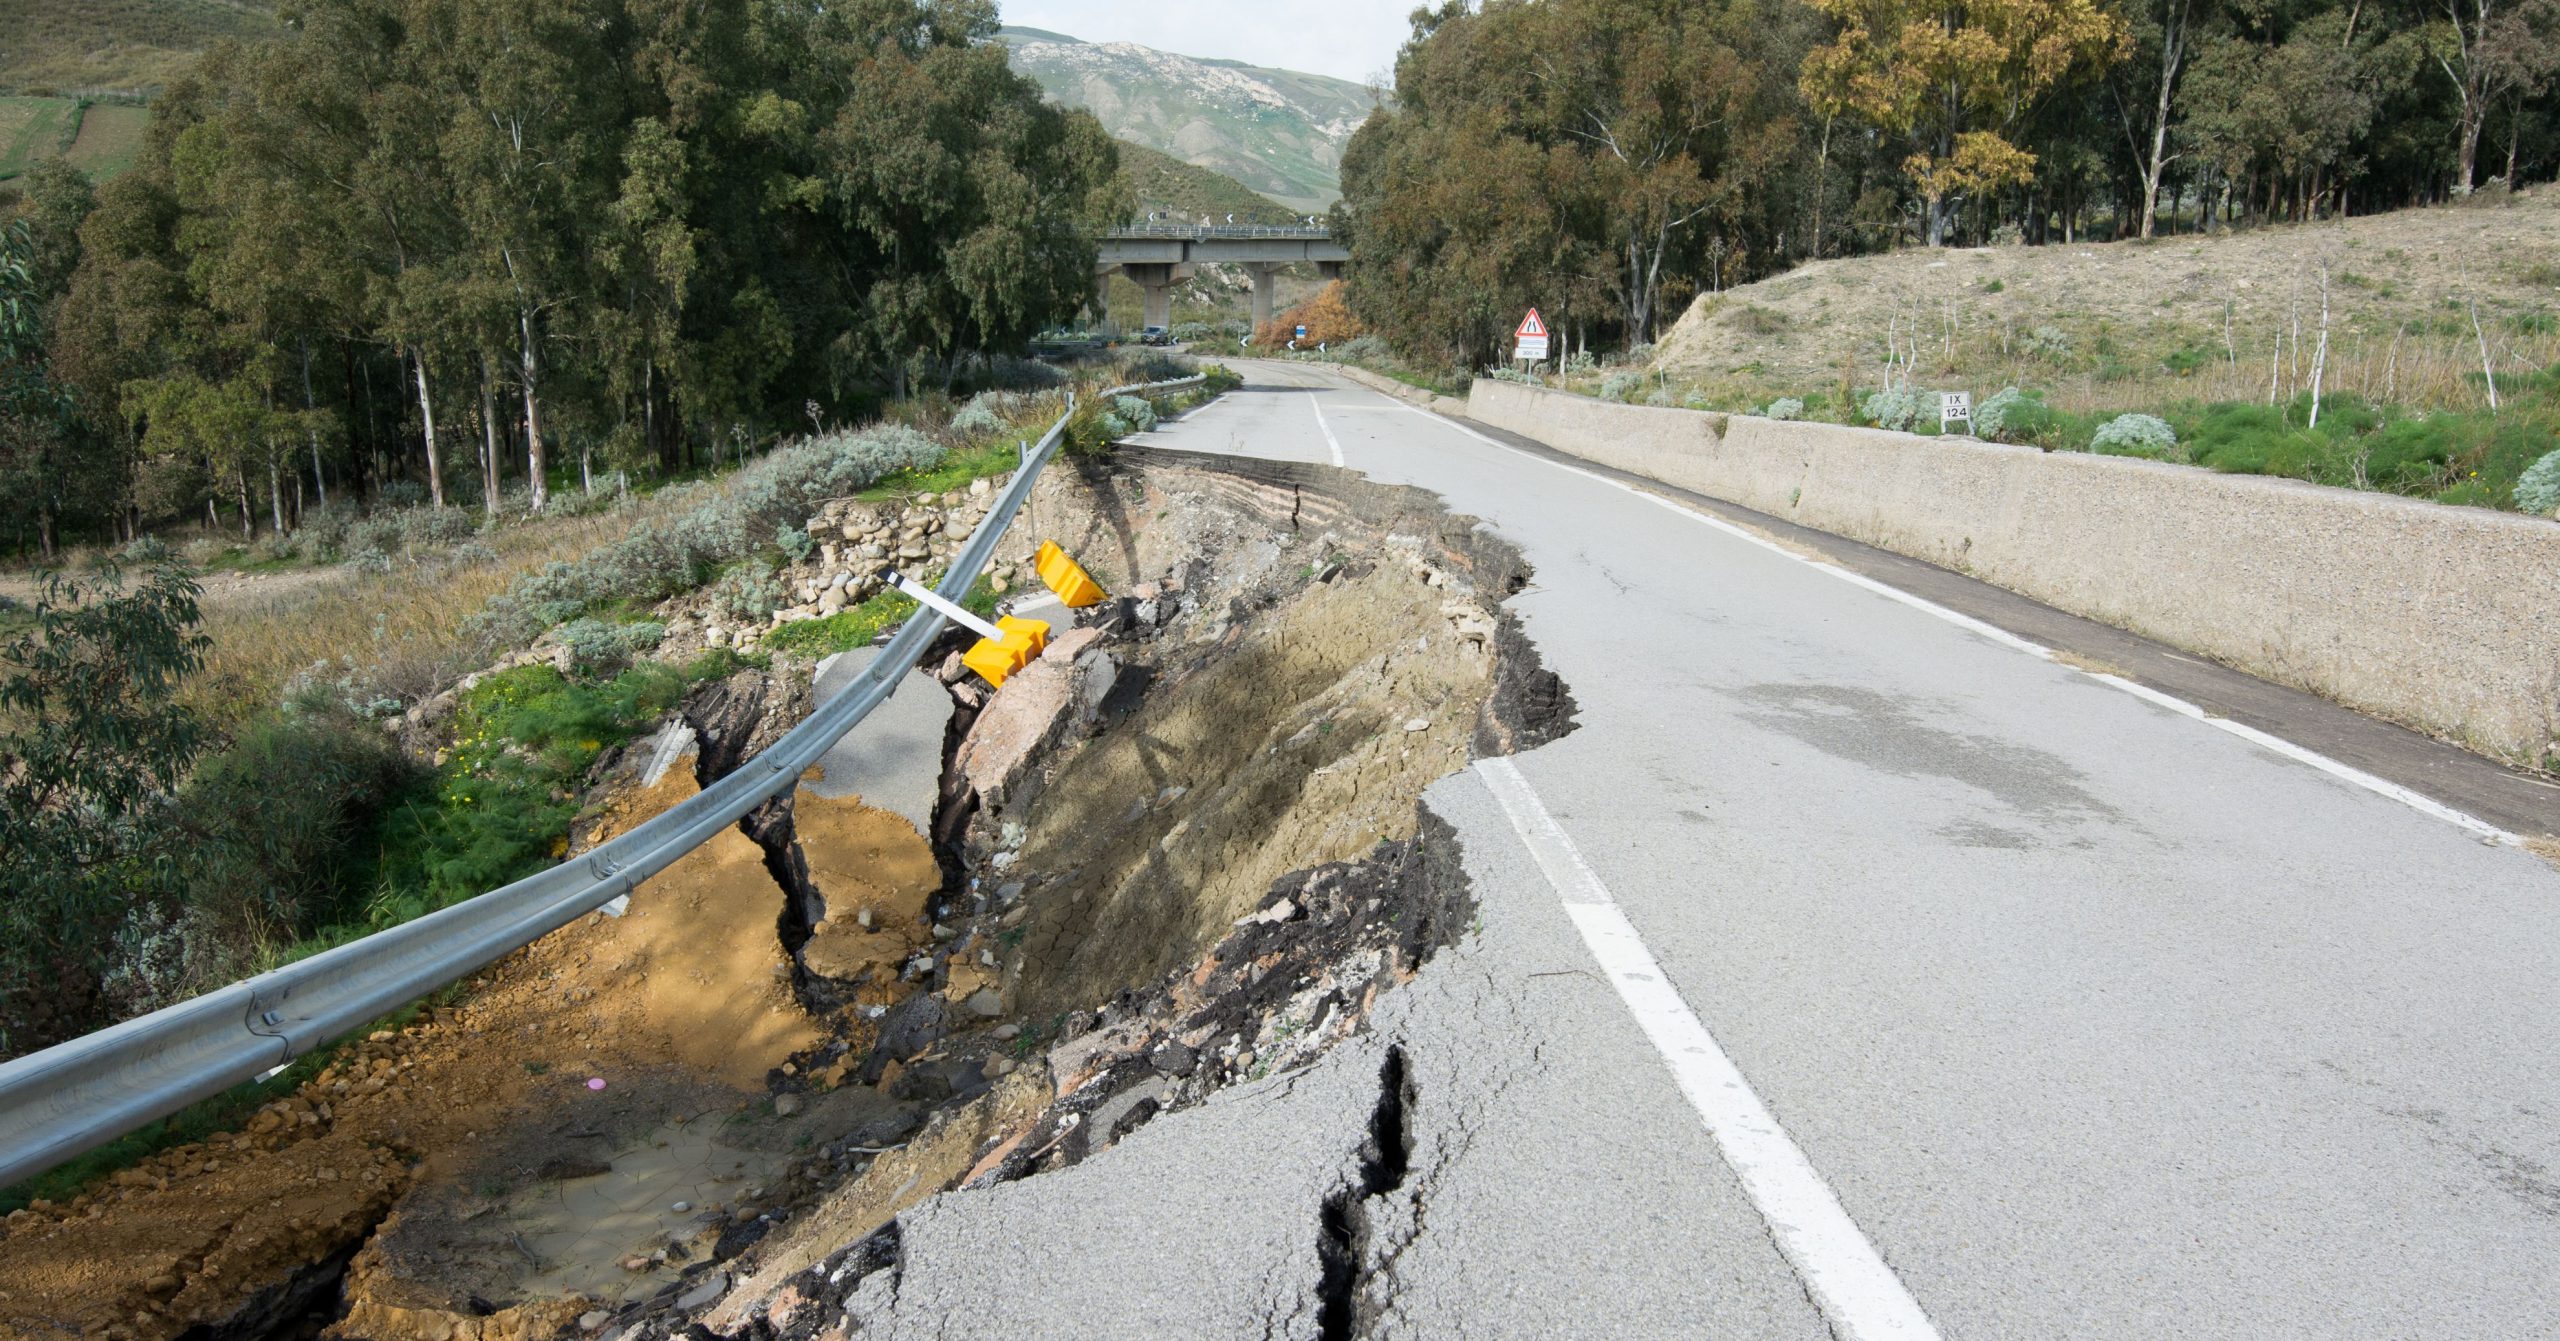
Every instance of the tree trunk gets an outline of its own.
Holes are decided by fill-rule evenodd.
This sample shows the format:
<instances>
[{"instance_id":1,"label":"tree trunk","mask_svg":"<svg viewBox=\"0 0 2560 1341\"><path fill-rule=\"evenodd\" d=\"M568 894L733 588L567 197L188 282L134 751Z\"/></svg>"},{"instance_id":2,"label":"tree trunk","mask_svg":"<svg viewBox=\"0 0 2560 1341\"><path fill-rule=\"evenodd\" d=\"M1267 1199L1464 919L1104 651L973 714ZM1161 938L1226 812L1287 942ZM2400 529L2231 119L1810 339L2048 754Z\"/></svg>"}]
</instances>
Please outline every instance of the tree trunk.
<instances>
[{"instance_id":1,"label":"tree trunk","mask_svg":"<svg viewBox=\"0 0 2560 1341\"><path fill-rule=\"evenodd\" d=\"M413 349L418 394L422 415L423 435L432 505L439 510L445 506L440 461L427 367L422 349Z\"/></svg>"},{"instance_id":2,"label":"tree trunk","mask_svg":"<svg viewBox=\"0 0 2560 1341\"><path fill-rule=\"evenodd\" d=\"M493 356L485 349L481 351L480 411L483 433L483 461L484 511L493 521L500 514L501 472L501 449L498 426Z\"/></svg>"},{"instance_id":3,"label":"tree trunk","mask_svg":"<svg viewBox=\"0 0 2560 1341\"><path fill-rule=\"evenodd\" d=\"M521 362L525 428L529 466L532 511L538 514L547 508L547 470L539 416L538 389L539 368L531 311L520 309L520 326L522 341Z\"/></svg>"},{"instance_id":4,"label":"tree trunk","mask_svg":"<svg viewBox=\"0 0 2560 1341\"><path fill-rule=\"evenodd\" d=\"M269 464L271 516L275 534L282 537L287 531L284 513L281 463L272 457Z\"/></svg>"},{"instance_id":5,"label":"tree trunk","mask_svg":"<svg viewBox=\"0 0 2560 1341\"><path fill-rule=\"evenodd\" d=\"M244 465L235 471L236 500L240 516L244 541L254 540L254 525L247 479Z\"/></svg>"},{"instance_id":6,"label":"tree trunk","mask_svg":"<svg viewBox=\"0 0 2560 1341\"><path fill-rule=\"evenodd\" d=\"M2467 106L2463 112L2457 174L2461 193L2467 195L2475 189L2477 148L2481 130L2480 117Z\"/></svg>"},{"instance_id":7,"label":"tree trunk","mask_svg":"<svg viewBox=\"0 0 2560 1341\"><path fill-rule=\"evenodd\" d=\"M312 459L313 481L318 501L323 508L327 507L328 500L322 462L319 436L315 422L308 427L309 443ZM316 399L311 372L312 356L309 342L305 340L302 345L302 377L305 393L306 413L316 417Z\"/></svg>"},{"instance_id":8,"label":"tree trunk","mask_svg":"<svg viewBox=\"0 0 2560 1341\"><path fill-rule=\"evenodd\" d=\"M1824 221L1827 198L1828 146L1833 129L1834 117L1825 115L1817 159L1817 169L1814 181L1814 205L1809 252L1810 259L1820 260L1823 253Z\"/></svg>"},{"instance_id":9,"label":"tree trunk","mask_svg":"<svg viewBox=\"0 0 2560 1341\"><path fill-rule=\"evenodd\" d=\"M2511 113L2509 142L2506 155L2504 179L2509 189L2513 190L2518 186L2517 167L2520 132L2525 110L2523 99L2519 96L2511 102Z\"/></svg>"}]
</instances>

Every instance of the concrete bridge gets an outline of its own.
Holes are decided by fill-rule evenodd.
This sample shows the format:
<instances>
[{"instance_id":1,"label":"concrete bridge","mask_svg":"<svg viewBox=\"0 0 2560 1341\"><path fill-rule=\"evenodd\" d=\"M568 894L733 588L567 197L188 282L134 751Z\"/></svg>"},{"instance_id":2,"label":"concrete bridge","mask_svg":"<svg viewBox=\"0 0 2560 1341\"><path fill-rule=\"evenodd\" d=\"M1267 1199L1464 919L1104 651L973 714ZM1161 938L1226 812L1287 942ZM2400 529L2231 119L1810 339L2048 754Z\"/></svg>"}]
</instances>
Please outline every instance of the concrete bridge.
<instances>
[{"instance_id":1,"label":"concrete bridge","mask_svg":"<svg viewBox=\"0 0 2560 1341\"><path fill-rule=\"evenodd\" d=\"M1274 279L1279 269L1289 264L1313 263L1326 278L1338 278L1349 253L1324 227L1216 226L1140 222L1111 231L1101 239L1096 263L1098 276L1119 269L1144 291L1146 326L1171 325L1171 287L1205 263L1241 265L1254 279L1253 320L1257 327L1272 319Z\"/></svg>"}]
</instances>

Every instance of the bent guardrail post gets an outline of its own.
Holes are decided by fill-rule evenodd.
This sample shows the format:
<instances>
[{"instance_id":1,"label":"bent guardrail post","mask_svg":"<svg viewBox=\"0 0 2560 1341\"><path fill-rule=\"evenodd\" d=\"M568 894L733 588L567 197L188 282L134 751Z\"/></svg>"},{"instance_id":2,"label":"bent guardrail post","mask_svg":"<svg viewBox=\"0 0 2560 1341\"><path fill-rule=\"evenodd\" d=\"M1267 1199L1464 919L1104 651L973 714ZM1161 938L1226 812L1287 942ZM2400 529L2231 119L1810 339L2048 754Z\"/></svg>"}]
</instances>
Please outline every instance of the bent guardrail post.
<instances>
[{"instance_id":1,"label":"bent guardrail post","mask_svg":"<svg viewBox=\"0 0 2560 1341\"><path fill-rule=\"evenodd\" d=\"M470 974L635 888L790 786L896 688L948 621L929 606L914 615L857 679L759 755L685 801L607 843L526 879L326 952L0 1065L0 1187L11 1186L148 1123L245 1083ZM965 597L1059 445L1074 407L1070 406L1030 450L978 529L952 561L938 592L953 603ZM1197 385L1206 378L1197 376L1109 389L1103 396Z\"/></svg>"}]
</instances>

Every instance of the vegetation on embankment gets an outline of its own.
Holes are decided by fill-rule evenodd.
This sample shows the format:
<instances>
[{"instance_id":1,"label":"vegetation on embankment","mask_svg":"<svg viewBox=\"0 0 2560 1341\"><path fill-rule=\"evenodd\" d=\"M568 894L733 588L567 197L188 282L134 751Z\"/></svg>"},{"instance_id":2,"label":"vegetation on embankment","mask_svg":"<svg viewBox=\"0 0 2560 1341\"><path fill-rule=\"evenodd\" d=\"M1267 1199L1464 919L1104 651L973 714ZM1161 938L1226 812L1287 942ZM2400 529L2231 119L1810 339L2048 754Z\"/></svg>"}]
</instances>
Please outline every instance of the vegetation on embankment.
<instances>
[{"instance_id":1,"label":"vegetation on embankment","mask_svg":"<svg viewBox=\"0 0 2560 1341\"><path fill-rule=\"evenodd\" d=\"M0 342L0 534L39 550L230 511L244 530L293 531L321 496L373 497L408 479L442 505L525 486L541 509L562 470L669 480L824 423L870 419L884 402L957 380L1079 308L1091 291L1093 233L1126 215L1111 142L1089 116L1052 107L1008 67L986 8L916 3L811 10L728 0L678 9L593 0L570 22L533 21L509 0L398 0L386 10L322 0L269 42L219 46L154 99L134 170L99 187L72 173L28 176L21 193L26 233L0 244L0 306L13 314Z\"/></svg>"},{"instance_id":2,"label":"vegetation on embankment","mask_svg":"<svg viewBox=\"0 0 2560 1341\"><path fill-rule=\"evenodd\" d=\"M682 680L719 667L625 669L656 645L651 608L666 598L769 571L808 539L799 527L822 501L878 489L930 492L1013 469L1016 441L1044 430L1063 402L1056 394L1003 393L950 410L943 399L900 408L906 423L815 436L762 455L723 479L622 495L591 516L474 530L470 514L424 510L375 529L409 539L394 549L369 548L273 598L198 609L191 579L162 546L138 545L126 561L164 564L148 593L74 592L26 604L0 657L9 695L0 714L0 759L25 762L0 810L11 840L0 868L0 911L11 933L0 952L0 1051L22 1052L506 882L554 856L584 762L655 717ZM402 754L387 731L471 670L537 644L558 664L559 682L503 713L463 695L445 758L427 764ZM1161 358L1086 369L1088 389L1182 371ZM134 666L137 679L100 684L86 666ZM455 533L406 522L461 519Z\"/></svg>"},{"instance_id":3,"label":"vegetation on embankment","mask_svg":"<svg viewBox=\"0 0 2560 1341\"><path fill-rule=\"evenodd\" d=\"M1927 245L1931 264L1953 260L1940 244L2017 243L2069 249L2100 238L2159 238L2165 252L2189 235L2500 194L2560 169L2558 11L2538 3L2452 14L2406 1L2316 0L2294 6L2030 0L1993 9L1947 10L1892 0L1553 1L1422 10L1396 69L1395 103L1372 117L1346 150L1337 231L1350 242L1353 308L1406 357L1472 369L1503 360L1520 314L1536 306L1570 351L1651 343L1692 298L1831 258Z\"/></svg>"},{"instance_id":4,"label":"vegetation on embankment","mask_svg":"<svg viewBox=\"0 0 2560 1341\"><path fill-rule=\"evenodd\" d=\"M267 0L36 0L10 6L7 45L0 52L0 92L29 93L111 90L138 94L175 81L207 50L223 39L253 40L275 34L280 29Z\"/></svg>"}]
</instances>

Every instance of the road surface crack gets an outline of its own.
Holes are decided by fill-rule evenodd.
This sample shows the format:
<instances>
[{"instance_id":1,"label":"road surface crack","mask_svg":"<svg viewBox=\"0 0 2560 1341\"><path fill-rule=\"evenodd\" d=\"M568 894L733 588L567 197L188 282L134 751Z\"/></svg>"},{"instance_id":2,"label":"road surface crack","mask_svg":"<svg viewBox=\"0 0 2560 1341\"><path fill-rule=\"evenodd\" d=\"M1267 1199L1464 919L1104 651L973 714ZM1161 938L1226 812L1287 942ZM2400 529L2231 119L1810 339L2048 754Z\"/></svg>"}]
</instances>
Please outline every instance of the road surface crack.
<instances>
[{"instance_id":1,"label":"road surface crack","mask_svg":"<svg viewBox=\"0 0 2560 1341\"><path fill-rule=\"evenodd\" d=\"M1368 1137L1360 1149L1357 1177L1324 1202L1320 1215L1318 1332L1326 1341L1342 1341L1366 1334L1380 1310L1371 1290L1372 1204L1401 1189L1410 1171L1414 1142L1409 1120L1416 1096L1403 1047L1390 1045L1381 1066L1378 1098L1371 1115Z\"/></svg>"}]
</instances>

